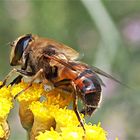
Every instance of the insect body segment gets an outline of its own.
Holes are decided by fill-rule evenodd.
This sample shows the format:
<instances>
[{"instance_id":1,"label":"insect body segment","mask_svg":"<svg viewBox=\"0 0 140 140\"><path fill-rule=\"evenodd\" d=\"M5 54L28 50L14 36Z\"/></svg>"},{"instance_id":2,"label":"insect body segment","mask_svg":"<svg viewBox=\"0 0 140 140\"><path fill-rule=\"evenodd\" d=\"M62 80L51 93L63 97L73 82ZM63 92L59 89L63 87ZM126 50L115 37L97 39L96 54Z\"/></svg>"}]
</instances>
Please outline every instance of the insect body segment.
<instances>
[{"instance_id":1,"label":"insect body segment","mask_svg":"<svg viewBox=\"0 0 140 140\"><path fill-rule=\"evenodd\" d=\"M101 87L99 82L94 75L96 75L89 69L88 69L84 71L75 79L75 82L77 86L80 90L81 92L83 102L84 100L85 106L85 110L84 108L81 112L84 114L91 115L93 112L98 106L100 100L101 94Z\"/></svg>"},{"instance_id":2,"label":"insect body segment","mask_svg":"<svg viewBox=\"0 0 140 140\"><path fill-rule=\"evenodd\" d=\"M82 93L83 91L86 95L87 94L94 92L99 91L101 92L101 88L100 83L95 79L97 78L93 76L95 75L92 71L88 69L86 70L85 70L81 73L80 74L75 80L76 86L77 84L80 89Z\"/></svg>"}]
</instances>

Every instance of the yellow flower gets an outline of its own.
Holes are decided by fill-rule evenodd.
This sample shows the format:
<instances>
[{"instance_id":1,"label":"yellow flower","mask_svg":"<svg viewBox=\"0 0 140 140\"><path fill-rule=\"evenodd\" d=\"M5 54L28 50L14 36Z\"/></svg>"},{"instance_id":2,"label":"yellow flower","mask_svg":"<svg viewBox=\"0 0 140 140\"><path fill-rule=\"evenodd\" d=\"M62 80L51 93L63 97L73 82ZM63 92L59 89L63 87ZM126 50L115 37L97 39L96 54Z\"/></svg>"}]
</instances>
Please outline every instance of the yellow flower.
<instances>
[{"instance_id":1,"label":"yellow flower","mask_svg":"<svg viewBox=\"0 0 140 140\"><path fill-rule=\"evenodd\" d=\"M10 100L8 101L12 101L12 96L10 91L11 87L12 86L5 87L7 86L5 86L1 88L0 91L0 98L4 98ZM0 85L1 85L1 84L0 83Z\"/></svg>"},{"instance_id":2,"label":"yellow flower","mask_svg":"<svg viewBox=\"0 0 140 140\"><path fill-rule=\"evenodd\" d=\"M52 105L48 104L47 105L47 101L42 102L42 103L38 101L39 102L34 102L30 105L30 109L32 110L34 117L34 122L31 133L31 137L33 140L35 136L37 140L55 140L59 139L64 140L83 140L83 138L86 140L106 140L106 132L98 125L85 124L86 131L86 135L85 135L82 127L79 127L80 125L78 120L73 110L70 110L66 108L59 108L59 105L54 105L52 102ZM81 118L83 119L83 117L81 114ZM44 132L45 130L45 134L40 132Z\"/></svg>"},{"instance_id":3,"label":"yellow flower","mask_svg":"<svg viewBox=\"0 0 140 140\"><path fill-rule=\"evenodd\" d=\"M61 135L62 139L67 140L82 140L84 137L84 132L82 127L78 127L73 125L73 126L68 127L64 127L62 130L62 134Z\"/></svg>"},{"instance_id":4,"label":"yellow flower","mask_svg":"<svg viewBox=\"0 0 140 140\"><path fill-rule=\"evenodd\" d=\"M50 130L52 131L45 131L45 133L40 132L39 136L36 137L37 140L62 140L62 138L59 133L55 131L52 129Z\"/></svg>"},{"instance_id":5,"label":"yellow flower","mask_svg":"<svg viewBox=\"0 0 140 140\"><path fill-rule=\"evenodd\" d=\"M7 119L7 116L9 113L12 107L13 107L12 98L10 91L10 86L8 87L4 86L4 87L0 89L0 121L5 119L6 117Z\"/></svg>"},{"instance_id":6,"label":"yellow flower","mask_svg":"<svg viewBox=\"0 0 140 140\"><path fill-rule=\"evenodd\" d=\"M9 113L10 113L10 111L13 106L12 97L10 93L10 86L8 87L4 86L4 87L0 89L0 139L6 140L10 137L9 136L10 131L9 126L7 122L7 118ZM1 82L0 82L1 85L3 83Z\"/></svg>"},{"instance_id":7,"label":"yellow flower","mask_svg":"<svg viewBox=\"0 0 140 140\"><path fill-rule=\"evenodd\" d=\"M10 91L10 86L8 87L4 86L4 87L0 89L0 122L6 119L7 119L7 117L10 111L13 106L12 97Z\"/></svg>"},{"instance_id":8,"label":"yellow flower","mask_svg":"<svg viewBox=\"0 0 140 140\"><path fill-rule=\"evenodd\" d=\"M72 94L69 93L65 91L60 90L62 89L56 88L52 90L48 92L47 91L47 95L45 92L45 95L47 99L47 104L55 105L59 105L60 108L63 108L69 105L72 100Z\"/></svg>"},{"instance_id":9,"label":"yellow flower","mask_svg":"<svg viewBox=\"0 0 140 140\"><path fill-rule=\"evenodd\" d=\"M0 97L0 121L1 121L6 118L7 118L7 114L8 115L10 111L13 106L12 102L6 98L4 98Z\"/></svg>"},{"instance_id":10,"label":"yellow flower","mask_svg":"<svg viewBox=\"0 0 140 140\"><path fill-rule=\"evenodd\" d=\"M53 110L57 111L58 107L53 106L49 105L48 108L46 107L44 103L40 103L39 101L37 102L33 102L30 106L30 108L34 116L34 122L31 130L31 134L30 135L31 139L34 139L39 133L40 132L47 130L49 130L52 128L50 127L55 127L56 123L54 118L51 113L51 110Z\"/></svg>"},{"instance_id":11,"label":"yellow flower","mask_svg":"<svg viewBox=\"0 0 140 140\"><path fill-rule=\"evenodd\" d=\"M49 105L47 108L44 102L42 103L38 101L35 102L32 102L31 106L30 104L30 108L33 114L35 119L39 120L40 122L44 122L50 120L50 118L54 117L52 116L52 112L55 110L56 112L58 109L58 107Z\"/></svg>"},{"instance_id":12,"label":"yellow flower","mask_svg":"<svg viewBox=\"0 0 140 140\"><path fill-rule=\"evenodd\" d=\"M86 125L88 124L85 125L86 131L86 137L84 137L88 140L107 140L106 135L107 137L107 133L105 130L104 131L102 127L101 129L100 123L97 125L90 125L92 124Z\"/></svg>"},{"instance_id":13,"label":"yellow flower","mask_svg":"<svg viewBox=\"0 0 140 140\"><path fill-rule=\"evenodd\" d=\"M19 114L21 123L24 129L25 128L29 133L31 129L33 124L34 118L34 117L30 109L29 110L29 105L34 101L38 101L43 93L44 92L44 88L42 84L33 83L31 87L17 97L17 98L19 102ZM28 83L24 83L23 80L21 83L14 85L11 89L11 93L14 97L16 95L23 90L29 85Z\"/></svg>"},{"instance_id":14,"label":"yellow flower","mask_svg":"<svg viewBox=\"0 0 140 140\"><path fill-rule=\"evenodd\" d=\"M66 127L72 126L76 126L80 125L76 115L74 111L72 110L71 110L64 108L65 109L59 108L56 113L55 111L54 113L56 124L56 130L59 131L63 128ZM82 115L81 118L82 120Z\"/></svg>"},{"instance_id":15,"label":"yellow flower","mask_svg":"<svg viewBox=\"0 0 140 140\"><path fill-rule=\"evenodd\" d=\"M102 129L100 125L96 125L86 124L84 118L84 117L81 113L80 115L81 119L83 120L86 131L86 133L84 133L84 131L80 124L74 111L67 108L67 107L70 103L72 100L72 94L56 88L48 92L44 90L44 88L42 84L40 84L34 83L30 88L18 96L17 99L19 102L19 113L22 126L26 129L30 137L30 140L78 140L107 140L106 135L107 137L107 133ZM13 99L17 94L28 86L28 83L21 82L19 84L12 86L0 88L0 93L0 138L4 138L7 139L9 135L9 128L6 120L11 108L13 107L13 102L12 104ZM43 99L39 100L41 99L43 95Z\"/></svg>"},{"instance_id":16,"label":"yellow flower","mask_svg":"<svg viewBox=\"0 0 140 140\"><path fill-rule=\"evenodd\" d=\"M79 122L74 112L75 111L69 110L65 108L63 109L58 107L60 106L56 105L50 105L46 104L46 102L41 103L38 101L39 102L34 102L30 105L30 109L32 110L34 117L34 130L36 126L38 128L36 129L49 130L52 128L50 127L54 127L56 131L61 131L61 128L73 125L76 126L80 125L79 124ZM36 124L38 125L35 125Z\"/></svg>"},{"instance_id":17,"label":"yellow flower","mask_svg":"<svg viewBox=\"0 0 140 140\"><path fill-rule=\"evenodd\" d=\"M32 86L23 93L18 96L17 98L19 102L22 101L27 101L31 100L29 101L34 101L40 98L44 91L44 88L42 84L33 83ZM13 86L11 90L11 94L14 96L16 95L28 86L29 84L22 81L22 82Z\"/></svg>"},{"instance_id":18,"label":"yellow flower","mask_svg":"<svg viewBox=\"0 0 140 140\"><path fill-rule=\"evenodd\" d=\"M45 131L44 133L40 133L36 138L36 140L58 140L56 139L65 140L107 140L106 135L107 135L105 131L99 126L101 125L85 125L86 127L86 134L83 133L83 131L82 127L78 127L74 126L64 127L61 132L58 132L52 129L49 131Z\"/></svg>"}]
</instances>

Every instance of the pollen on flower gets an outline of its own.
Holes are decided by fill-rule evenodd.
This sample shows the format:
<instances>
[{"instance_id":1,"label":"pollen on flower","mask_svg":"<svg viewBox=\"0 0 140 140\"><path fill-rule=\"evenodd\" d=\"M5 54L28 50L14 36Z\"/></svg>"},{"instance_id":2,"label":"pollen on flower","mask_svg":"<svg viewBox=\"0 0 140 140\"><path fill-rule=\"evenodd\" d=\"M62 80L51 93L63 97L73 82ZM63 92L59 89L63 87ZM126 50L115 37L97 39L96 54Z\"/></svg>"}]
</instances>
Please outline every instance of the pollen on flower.
<instances>
[{"instance_id":1,"label":"pollen on flower","mask_svg":"<svg viewBox=\"0 0 140 140\"><path fill-rule=\"evenodd\" d=\"M56 113L55 111L56 128L56 130L59 131L62 129L60 128L71 126L78 126L79 124L79 122L74 111L73 110L69 110L65 108L64 109L60 108L59 107L59 111L58 109Z\"/></svg>"},{"instance_id":2,"label":"pollen on flower","mask_svg":"<svg viewBox=\"0 0 140 140\"><path fill-rule=\"evenodd\" d=\"M29 108L30 104L34 101L38 101L40 99L41 95L44 91L44 88L42 84L33 83L31 87L17 97L17 98L19 102L19 114L21 123L23 127L24 128L28 131L30 130L32 126L34 121L34 117L33 114ZM24 83L22 80L22 82L11 87L11 93L15 98L15 94L16 95L23 90L30 84L28 83Z\"/></svg>"},{"instance_id":3,"label":"pollen on flower","mask_svg":"<svg viewBox=\"0 0 140 140\"><path fill-rule=\"evenodd\" d=\"M60 134L56 131L55 132L52 128L51 131L45 131L45 133L40 132L39 136L36 137L37 140L62 140L62 138Z\"/></svg>"},{"instance_id":4,"label":"pollen on flower","mask_svg":"<svg viewBox=\"0 0 140 140\"><path fill-rule=\"evenodd\" d=\"M90 124L86 125L88 124L85 125L86 131L86 139L91 140L107 140L106 135L107 137L107 132L100 126L100 122L98 125L92 125Z\"/></svg>"},{"instance_id":5,"label":"pollen on flower","mask_svg":"<svg viewBox=\"0 0 140 140\"><path fill-rule=\"evenodd\" d=\"M56 124L54 117L53 118L52 113L53 111L54 113L54 109L56 112L58 108L54 106L51 107L51 105L47 107L46 106L44 103L40 103L39 101L35 102L32 102L32 105L31 103L30 108L34 116L34 121L31 132L30 135L31 133L31 139L34 139L36 135L37 136L39 133L39 132L47 130L50 130L52 127L55 128ZM51 109L52 111L51 113Z\"/></svg>"},{"instance_id":6,"label":"pollen on flower","mask_svg":"<svg viewBox=\"0 0 140 140\"><path fill-rule=\"evenodd\" d=\"M48 129L51 129L51 127L55 128L55 132L56 131L60 132L62 128L70 126L78 126L79 124L79 122L74 112L75 111L69 110L65 108L63 109L58 107L60 106L56 105L50 105L46 104L46 102L41 103L38 101L36 102L32 102L32 104L30 106L31 111L33 112L34 118L34 124L33 126L35 131L37 126L38 130L40 126L41 128L39 129L43 129L44 128L43 127L47 128L45 127L49 126ZM43 124L47 124L44 126L43 125ZM43 123L42 125L40 124ZM44 129L44 131L45 130L47 129Z\"/></svg>"},{"instance_id":7,"label":"pollen on flower","mask_svg":"<svg viewBox=\"0 0 140 140\"><path fill-rule=\"evenodd\" d=\"M10 91L11 87L9 86L7 87L5 86L1 88L0 91L0 97L5 98L9 99L7 100L12 100L11 92Z\"/></svg>"},{"instance_id":8,"label":"pollen on flower","mask_svg":"<svg viewBox=\"0 0 140 140\"><path fill-rule=\"evenodd\" d=\"M0 121L2 118L2 120L6 118L9 113L11 108L13 107L12 98L10 91L10 86L8 87L4 86L4 87L0 89Z\"/></svg>"},{"instance_id":9,"label":"pollen on flower","mask_svg":"<svg viewBox=\"0 0 140 140\"><path fill-rule=\"evenodd\" d=\"M55 105L59 105L60 108L63 108L69 105L69 104L72 100L72 94L69 93L65 91L61 91L63 90L56 88L52 90L46 93L48 94L45 95L47 99L47 104Z\"/></svg>"},{"instance_id":10,"label":"pollen on flower","mask_svg":"<svg viewBox=\"0 0 140 140\"><path fill-rule=\"evenodd\" d=\"M29 101L29 100L33 101L41 97L41 95L44 91L44 88L42 84L33 83L31 87L20 95L18 96L18 100L19 102L24 100L25 101ZM28 86L28 83L21 82L21 83L14 85L11 90L11 94L14 96L16 95Z\"/></svg>"},{"instance_id":11,"label":"pollen on flower","mask_svg":"<svg viewBox=\"0 0 140 140\"><path fill-rule=\"evenodd\" d=\"M52 117L50 110L50 108L46 108L46 107L42 102L41 104L38 100L37 102L32 102L32 103L29 107L33 114L35 118L38 118L41 122L41 120L44 121L51 117Z\"/></svg>"},{"instance_id":12,"label":"pollen on flower","mask_svg":"<svg viewBox=\"0 0 140 140\"><path fill-rule=\"evenodd\" d=\"M86 136L84 133L82 127L72 126L67 127L63 127L61 132L59 132L55 130L55 132L52 128L51 131L45 131L44 133L40 133L36 138L38 140L51 140L49 139L54 140L58 139L65 140L83 140L84 137L84 140L107 140L106 135L107 135L105 131L99 126L94 125L89 127L88 126L87 124L86 126Z\"/></svg>"},{"instance_id":13,"label":"pollen on flower","mask_svg":"<svg viewBox=\"0 0 140 140\"><path fill-rule=\"evenodd\" d=\"M66 140L82 140L84 135L83 129L81 127L71 126L70 127L66 127L62 129L62 134L61 134L63 139Z\"/></svg>"},{"instance_id":14,"label":"pollen on flower","mask_svg":"<svg viewBox=\"0 0 140 140\"><path fill-rule=\"evenodd\" d=\"M10 113L10 111L13 106L12 97L10 91L10 86L7 87L5 86L1 88L0 91L0 139L1 139L5 140L9 138L9 135L10 131L9 126L7 122L7 118L9 113ZM1 85L3 83L1 82L0 82Z\"/></svg>"},{"instance_id":15,"label":"pollen on flower","mask_svg":"<svg viewBox=\"0 0 140 140\"><path fill-rule=\"evenodd\" d=\"M0 97L0 120L2 120L6 118L9 113L11 108L13 107L13 103L9 100L6 98L4 98Z\"/></svg>"}]
</instances>

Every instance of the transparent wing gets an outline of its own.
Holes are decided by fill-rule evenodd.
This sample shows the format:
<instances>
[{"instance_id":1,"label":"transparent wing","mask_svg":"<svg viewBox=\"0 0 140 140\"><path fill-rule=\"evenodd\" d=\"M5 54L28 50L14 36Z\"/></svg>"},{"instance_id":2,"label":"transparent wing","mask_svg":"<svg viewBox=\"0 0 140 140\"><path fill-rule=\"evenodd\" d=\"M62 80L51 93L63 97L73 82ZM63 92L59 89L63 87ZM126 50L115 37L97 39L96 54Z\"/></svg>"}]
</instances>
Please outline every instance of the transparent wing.
<instances>
[{"instance_id":1,"label":"transparent wing","mask_svg":"<svg viewBox=\"0 0 140 140\"><path fill-rule=\"evenodd\" d=\"M77 71L72 65L68 63L63 60L58 58L59 57L53 56L55 55L50 56L46 54L44 54L44 56L57 62L58 62L63 65L69 68L74 71Z\"/></svg>"},{"instance_id":2,"label":"transparent wing","mask_svg":"<svg viewBox=\"0 0 140 140\"><path fill-rule=\"evenodd\" d=\"M98 68L94 66L89 67L96 73L110 79L128 88L131 88L129 86L123 83L117 79L105 72Z\"/></svg>"},{"instance_id":3,"label":"transparent wing","mask_svg":"<svg viewBox=\"0 0 140 140\"><path fill-rule=\"evenodd\" d=\"M72 65L71 66L72 62L71 63L67 62L65 62L65 61L61 59L56 57L57 56L52 55L54 56L50 56L46 54L45 56L49 58L50 59L54 59L52 60L56 61L72 70L78 72L80 72L80 69L85 68L92 70L95 74L96 79L98 80L101 85L105 86L105 85L101 79L97 74L101 75L114 81L120 84L126 86L124 87L131 88L129 87L123 83L107 73L98 68L94 66L88 66L87 64L78 62L78 61L73 62L73 63L78 64L80 65L78 66L77 64L78 69L76 68Z\"/></svg>"},{"instance_id":4,"label":"transparent wing","mask_svg":"<svg viewBox=\"0 0 140 140\"><path fill-rule=\"evenodd\" d=\"M106 86L100 77L96 74L95 76L98 81L101 85L105 87Z\"/></svg>"}]
</instances>

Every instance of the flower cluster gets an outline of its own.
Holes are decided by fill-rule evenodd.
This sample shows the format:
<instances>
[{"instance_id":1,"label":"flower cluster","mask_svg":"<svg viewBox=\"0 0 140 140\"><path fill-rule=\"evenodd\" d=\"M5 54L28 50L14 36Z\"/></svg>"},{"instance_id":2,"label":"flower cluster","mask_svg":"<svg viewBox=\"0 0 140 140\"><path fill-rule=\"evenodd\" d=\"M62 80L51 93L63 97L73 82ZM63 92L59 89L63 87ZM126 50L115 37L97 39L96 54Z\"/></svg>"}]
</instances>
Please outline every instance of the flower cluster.
<instances>
[{"instance_id":1,"label":"flower cluster","mask_svg":"<svg viewBox=\"0 0 140 140\"><path fill-rule=\"evenodd\" d=\"M11 93L10 92L10 86L8 87L3 87L0 91L0 139L7 139L9 137L10 131L9 126L7 122L7 118L9 113L13 106L12 97ZM2 82L0 82L0 85L2 85Z\"/></svg>"},{"instance_id":2,"label":"flower cluster","mask_svg":"<svg viewBox=\"0 0 140 140\"><path fill-rule=\"evenodd\" d=\"M86 133L85 134L82 127L81 127L79 122L74 111L67 108L67 107L70 103L72 100L72 94L69 93L56 88L51 90L52 91L46 91L44 90L44 86L41 84L34 83L30 88L18 96L17 99L19 103L19 114L21 122L23 128L27 130L28 134L29 134L30 140L84 140L107 140L107 135L105 131L101 128L100 124L96 125L88 124L84 123L86 131ZM11 87L11 86L6 87L6 86L0 89L0 139L4 140L8 139L10 130L7 121L7 117L10 112L10 111L13 106L13 99L17 94L28 86L28 83L26 83L22 82L18 84ZM84 117L81 113L81 118L82 118L84 122Z\"/></svg>"}]
</instances>

